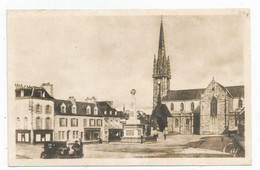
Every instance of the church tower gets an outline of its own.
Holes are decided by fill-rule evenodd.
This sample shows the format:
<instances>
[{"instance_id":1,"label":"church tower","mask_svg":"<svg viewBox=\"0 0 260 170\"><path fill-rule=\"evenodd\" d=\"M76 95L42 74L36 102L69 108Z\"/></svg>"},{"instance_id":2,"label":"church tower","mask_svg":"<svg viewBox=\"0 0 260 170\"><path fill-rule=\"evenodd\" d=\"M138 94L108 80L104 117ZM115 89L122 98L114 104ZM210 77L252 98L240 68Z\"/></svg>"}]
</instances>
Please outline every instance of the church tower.
<instances>
[{"instance_id":1,"label":"church tower","mask_svg":"<svg viewBox=\"0 0 260 170\"><path fill-rule=\"evenodd\" d=\"M170 64L169 55L167 58L166 55L165 43L163 27L163 21L161 17L160 33L159 37L159 41L158 56L154 55L153 72L153 76L152 74L153 80L153 108L155 108L156 107L159 93L159 88L158 81L160 81L161 90L160 94L161 96L159 97L163 97L167 95L167 91L170 90L170 83L171 75Z\"/></svg>"}]
</instances>

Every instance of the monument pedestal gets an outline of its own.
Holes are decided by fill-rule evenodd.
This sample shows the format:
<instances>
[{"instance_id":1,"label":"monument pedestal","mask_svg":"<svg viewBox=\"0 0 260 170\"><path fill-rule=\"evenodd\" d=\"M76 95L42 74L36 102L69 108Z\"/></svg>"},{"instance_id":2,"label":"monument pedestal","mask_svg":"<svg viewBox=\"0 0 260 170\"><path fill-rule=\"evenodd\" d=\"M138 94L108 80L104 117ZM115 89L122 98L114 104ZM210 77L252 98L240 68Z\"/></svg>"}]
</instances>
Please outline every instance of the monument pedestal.
<instances>
[{"instance_id":1,"label":"monument pedestal","mask_svg":"<svg viewBox=\"0 0 260 170\"><path fill-rule=\"evenodd\" d=\"M143 139L144 135L143 137L144 124L140 124L140 123L138 124L125 124L123 128L124 134L122 138L121 137L121 142L128 143L142 143L143 141Z\"/></svg>"}]
</instances>

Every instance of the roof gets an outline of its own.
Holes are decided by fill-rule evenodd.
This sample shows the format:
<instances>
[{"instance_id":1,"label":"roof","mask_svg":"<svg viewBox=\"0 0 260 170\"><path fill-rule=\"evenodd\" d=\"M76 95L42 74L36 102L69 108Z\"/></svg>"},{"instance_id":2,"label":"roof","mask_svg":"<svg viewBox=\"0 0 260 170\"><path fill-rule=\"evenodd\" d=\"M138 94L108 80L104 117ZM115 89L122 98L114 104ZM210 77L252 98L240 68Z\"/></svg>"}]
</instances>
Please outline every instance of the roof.
<instances>
[{"instance_id":1,"label":"roof","mask_svg":"<svg viewBox=\"0 0 260 170\"><path fill-rule=\"evenodd\" d=\"M100 101L102 102L97 102L97 106L99 110L100 111L101 111L104 117L121 117L122 112L121 114L121 112L117 112L117 114L115 114L117 110L113 108L105 101ZM112 114L110 114L110 111L112 111ZM105 114L105 110L107 113L108 114Z\"/></svg>"},{"instance_id":2,"label":"roof","mask_svg":"<svg viewBox=\"0 0 260 170\"><path fill-rule=\"evenodd\" d=\"M184 100L199 99L201 98L201 94L203 93L205 89L190 89L186 90L170 90L168 91L166 96L161 99L163 100Z\"/></svg>"},{"instance_id":3,"label":"roof","mask_svg":"<svg viewBox=\"0 0 260 170\"><path fill-rule=\"evenodd\" d=\"M80 102L76 102L77 111L76 114L72 113L72 107L73 105L71 101L69 100L64 100L56 99L54 100L54 104L55 114L57 115L80 116L95 116L99 117L103 115L102 114L100 110L98 110L98 114L96 115L94 115L94 109L95 105L94 103ZM61 105L64 103L66 106L66 113L61 113ZM91 114L86 115L86 109L89 105L91 109Z\"/></svg>"},{"instance_id":4,"label":"roof","mask_svg":"<svg viewBox=\"0 0 260 170\"><path fill-rule=\"evenodd\" d=\"M203 89L196 89L178 90L170 90L166 93L168 94L162 98L163 101L172 100L191 100L198 99L198 101L201 97L201 94L203 94L205 90L205 88L201 88ZM244 87L243 85L235 86L229 86L225 87L221 85L218 83L223 90L228 92L229 95L235 98L240 98L240 97L244 98Z\"/></svg>"},{"instance_id":5,"label":"roof","mask_svg":"<svg viewBox=\"0 0 260 170\"><path fill-rule=\"evenodd\" d=\"M29 97L43 99L49 100L51 99L55 99L42 87L25 87L27 88L23 88L15 89L15 93L17 98L23 98ZM24 91L24 95L23 97L21 96L21 92L22 90Z\"/></svg>"}]
</instances>

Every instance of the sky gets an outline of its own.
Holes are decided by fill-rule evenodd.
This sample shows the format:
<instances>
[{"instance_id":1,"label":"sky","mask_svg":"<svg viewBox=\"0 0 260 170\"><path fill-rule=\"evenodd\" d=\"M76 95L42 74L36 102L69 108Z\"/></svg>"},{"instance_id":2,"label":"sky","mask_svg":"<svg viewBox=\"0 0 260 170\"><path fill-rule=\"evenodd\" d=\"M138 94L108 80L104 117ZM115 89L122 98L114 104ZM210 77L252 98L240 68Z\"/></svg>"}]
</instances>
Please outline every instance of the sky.
<instances>
[{"instance_id":1,"label":"sky","mask_svg":"<svg viewBox=\"0 0 260 170\"><path fill-rule=\"evenodd\" d=\"M84 101L85 98L94 96L99 100L113 100L115 109L122 110L123 106L129 107L131 100L130 89L136 89L137 108L150 114L152 110L153 80L152 76L154 55L158 53L160 21L161 17L156 15L149 16L145 15L139 16L99 16L75 15L65 15L61 12L51 13L40 13L22 13L9 15L7 21L8 62L9 72L13 77L12 83L16 83L39 86L43 83L51 82L54 86L54 97L58 99L67 99L72 95L79 101ZM208 15L199 16L189 15L167 15L163 18L166 55L170 57L172 79L171 80L171 90L199 88L206 88L214 76L214 80L225 86L238 85L244 84L243 55L243 19L236 15L220 15L216 16Z\"/></svg>"}]
</instances>

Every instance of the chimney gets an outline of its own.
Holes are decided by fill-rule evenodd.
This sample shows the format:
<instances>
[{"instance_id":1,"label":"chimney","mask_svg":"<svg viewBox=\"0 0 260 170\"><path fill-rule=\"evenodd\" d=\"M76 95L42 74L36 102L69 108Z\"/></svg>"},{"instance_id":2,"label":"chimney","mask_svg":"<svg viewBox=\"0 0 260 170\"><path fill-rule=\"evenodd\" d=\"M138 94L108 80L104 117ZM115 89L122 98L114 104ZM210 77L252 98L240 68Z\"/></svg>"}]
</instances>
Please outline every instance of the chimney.
<instances>
[{"instance_id":1,"label":"chimney","mask_svg":"<svg viewBox=\"0 0 260 170\"><path fill-rule=\"evenodd\" d=\"M93 97L88 97L84 100L88 103L91 103L96 104L96 99L93 95Z\"/></svg>"},{"instance_id":2,"label":"chimney","mask_svg":"<svg viewBox=\"0 0 260 170\"><path fill-rule=\"evenodd\" d=\"M71 101L72 104L75 105L76 105L76 98L73 97L75 96L70 96L68 100Z\"/></svg>"},{"instance_id":3,"label":"chimney","mask_svg":"<svg viewBox=\"0 0 260 170\"><path fill-rule=\"evenodd\" d=\"M40 86L42 87L46 90L51 97L53 97L53 84L49 83L44 83Z\"/></svg>"}]
</instances>

